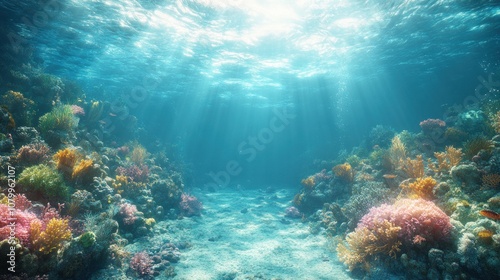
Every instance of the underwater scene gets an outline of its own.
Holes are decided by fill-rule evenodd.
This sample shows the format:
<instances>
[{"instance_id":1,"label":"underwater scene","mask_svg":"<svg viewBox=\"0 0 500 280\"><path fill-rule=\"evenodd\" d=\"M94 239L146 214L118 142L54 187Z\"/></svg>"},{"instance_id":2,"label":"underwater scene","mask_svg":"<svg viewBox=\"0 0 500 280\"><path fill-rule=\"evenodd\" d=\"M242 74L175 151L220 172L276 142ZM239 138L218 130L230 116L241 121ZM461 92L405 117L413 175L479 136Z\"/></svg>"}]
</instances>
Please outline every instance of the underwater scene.
<instances>
[{"instance_id":1,"label":"underwater scene","mask_svg":"<svg viewBox=\"0 0 500 280\"><path fill-rule=\"evenodd\" d=\"M0 0L0 279L94 279L255 280L410 279L482 280L500 278L500 2L491 0L294 0Z\"/></svg>"}]
</instances>

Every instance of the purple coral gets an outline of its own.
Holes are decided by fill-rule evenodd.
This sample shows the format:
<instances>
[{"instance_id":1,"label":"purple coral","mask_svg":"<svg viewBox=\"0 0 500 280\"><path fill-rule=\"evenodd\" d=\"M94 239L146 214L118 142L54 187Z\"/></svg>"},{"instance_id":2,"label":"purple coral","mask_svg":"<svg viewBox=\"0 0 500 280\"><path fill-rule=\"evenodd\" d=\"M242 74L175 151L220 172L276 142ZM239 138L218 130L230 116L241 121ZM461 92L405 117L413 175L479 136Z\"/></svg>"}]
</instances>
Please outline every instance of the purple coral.
<instances>
[{"instance_id":1,"label":"purple coral","mask_svg":"<svg viewBox=\"0 0 500 280\"><path fill-rule=\"evenodd\" d=\"M153 275L153 267L152 269L153 262L150 256L145 252L137 252L132 258L130 262L130 268L136 272L139 276L148 276Z\"/></svg>"},{"instance_id":2,"label":"purple coral","mask_svg":"<svg viewBox=\"0 0 500 280\"><path fill-rule=\"evenodd\" d=\"M179 204L179 207L182 215L188 217L195 216L199 216L200 215L203 208L202 203L194 196L183 193L181 196L181 200Z\"/></svg>"},{"instance_id":3,"label":"purple coral","mask_svg":"<svg viewBox=\"0 0 500 280\"><path fill-rule=\"evenodd\" d=\"M421 199L401 199L392 205L384 204L378 207L374 207L364 216L358 224L358 228L364 227L373 230L377 223L386 220L401 228L399 235L407 244L419 244L423 242L427 242L444 241L449 237L452 227L448 216L432 202Z\"/></svg>"},{"instance_id":4,"label":"purple coral","mask_svg":"<svg viewBox=\"0 0 500 280\"><path fill-rule=\"evenodd\" d=\"M420 126L424 134L429 135L431 135L436 132L444 132L444 128L446 124L443 120L437 119L428 119L420 122Z\"/></svg>"}]
</instances>

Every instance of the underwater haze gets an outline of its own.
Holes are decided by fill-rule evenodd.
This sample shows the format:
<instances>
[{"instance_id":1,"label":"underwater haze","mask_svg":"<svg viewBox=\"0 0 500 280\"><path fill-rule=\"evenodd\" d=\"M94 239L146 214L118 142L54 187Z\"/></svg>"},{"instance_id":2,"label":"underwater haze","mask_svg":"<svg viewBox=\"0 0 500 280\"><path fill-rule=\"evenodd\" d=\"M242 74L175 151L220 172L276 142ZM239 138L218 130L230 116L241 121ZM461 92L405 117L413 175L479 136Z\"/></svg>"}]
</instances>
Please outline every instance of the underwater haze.
<instances>
[{"instance_id":1,"label":"underwater haze","mask_svg":"<svg viewBox=\"0 0 500 280\"><path fill-rule=\"evenodd\" d=\"M268 0L0 0L0 159L2 190L0 201L0 261L18 269L16 277L31 279L218 279L499 279L500 255L500 45L500 1L490 0ZM0 279L11 279L13 270L1 270ZM8 219L16 218L17 225L9 228ZM20 245L12 250L7 243Z\"/></svg>"},{"instance_id":2,"label":"underwater haze","mask_svg":"<svg viewBox=\"0 0 500 280\"><path fill-rule=\"evenodd\" d=\"M162 1L54 1L54 5L45 7L49 12L46 18L35 16L43 4L33 1L14 2L3 1L4 20L13 21L15 30L34 48L34 56L48 73L79 81L90 97L112 99L132 93L136 87L143 87L148 98L128 108L139 116L150 137L180 144L188 160L198 165L198 174L222 169L229 159L245 162L238 154L238 145L266 126L275 108L289 108L298 116L260 152L252 164L246 165L241 177L285 182L297 172L304 161L336 155L341 149L350 149L378 123L396 128L416 129L419 121L425 118L442 116L442 105L460 102L473 92L478 83L477 77L499 57L499 7L494 1Z\"/></svg>"}]
</instances>

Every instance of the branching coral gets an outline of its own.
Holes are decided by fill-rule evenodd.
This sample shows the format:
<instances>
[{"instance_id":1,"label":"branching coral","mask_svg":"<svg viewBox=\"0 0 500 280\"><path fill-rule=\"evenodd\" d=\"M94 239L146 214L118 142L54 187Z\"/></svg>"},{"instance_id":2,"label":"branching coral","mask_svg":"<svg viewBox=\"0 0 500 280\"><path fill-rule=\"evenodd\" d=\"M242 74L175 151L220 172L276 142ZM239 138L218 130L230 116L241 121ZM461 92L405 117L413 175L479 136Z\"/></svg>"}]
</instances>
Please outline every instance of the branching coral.
<instances>
[{"instance_id":1,"label":"branching coral","mask_svg":"<svg viewBox=\"0 0 500 280\"><path fill-rule=\"evenodd\" d=\"M369 262L371 261L379 255L387 255L395 258L400 249L402 243L397 239L401 228L386 220L380 220L375 222L373 228L359 227L353 232L347 235L346 240L346 244L342 242L338 244L337 249L339 259L346 264L351 271L360 265L366 269L369 267Z\"/></svg>"},{"instance_id":2,"label":"branching coral","mask_svg":"<svg viewBox=\"0 0 500 280\"><path fill-rule=\"evenodd\" d=\"M423 160L422 155L419 155L413 160L409 158L406 159L403 164L402 169L409 177L414 178L419 178L424 176L425 169L424 168L424 164Z\"/></svg>"},{"instance_id":3,"label":"branching coral","mask_svg":"<svg viewBox=\"0 0 500 280\"><path fill-rule=\"evenodd\" d=\"M53 158L56 163L57 169L67 175L72 175L74 166L77 160L80 156L76 151L75 149L65 148L66 149L59 150L53 157Z\"/></svg>"},{"instance_id":4,"label":"branching coral","mask_svg":"<svg viewBox=\"0 0 500 280\"><path fill-rule=\"evenodd\" d=\"M57 218L51 218L46 225L44 230L42 230L42 223L39 221L33 222L31 225L31 237L33 240L33 247L37 250L45 254L48 254L61 248L64 241L67 241L71 239L71 231L69 227L69 222L67 219Z\"/></svg>"},{"instance_id":5,"label":"branching coral","mask_svg":"<svg viewBox=\"0 0 500 280\"><path fill-rule=\"evenodd\" d=\"M93 160L89 159L82 159L79 163L74 166L72 173L72 177L74 180L78 180L83 182L85 183L92 182L94 175L96 175L95 173Z\"/></svg>"},{"instance_id":6,"label":"branching coral","mask_svg":"<svg viewBox=\"0 0 500 280\"><path fill-rule=\"evenodd\" d=\"M444 171L449 171L452 167L456 166L461 162L463 154L461 149L457 149L452 146L448 146L445 148L445 152L435 152L434 155L437 160L437 167L429 158L428 164L429 168L433 170L436 173L441 173Z\"/></svg>"},{"instance_id":7,"label":"branching coral","mask_svg":"<svg viewBox=\"0 0 500 280\"><path fill-rule=\"evenodd\" d=\"M392 165L394 169L401 169L404 165L404 164L406 157L406 148L402 141L400 140L399 136L395 136L391 141L391 145L389 151L389 158Z\"/></svg>"}]
</instances>

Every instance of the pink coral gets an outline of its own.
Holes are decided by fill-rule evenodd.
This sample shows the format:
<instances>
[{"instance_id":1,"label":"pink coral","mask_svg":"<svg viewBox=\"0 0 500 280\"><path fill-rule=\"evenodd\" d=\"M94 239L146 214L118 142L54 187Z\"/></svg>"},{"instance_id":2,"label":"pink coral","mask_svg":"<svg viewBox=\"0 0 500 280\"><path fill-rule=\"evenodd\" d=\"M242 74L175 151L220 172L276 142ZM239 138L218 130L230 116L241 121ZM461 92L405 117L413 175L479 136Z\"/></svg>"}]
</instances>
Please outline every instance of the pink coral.
<instances>
[{"instance_id":1,"label":"pink coral","mask_svg":"<svg viewBox=\"0 0 500 280\"><path fill-rule=\"evenodd\" d=\"M130 268L136 272L139 276L144 276L153 275L153 270L152 266L153 262L150 256L145 252L137 252L132 258L130 262Z\"/></svg>"},{"instance_id":2,"label":"pink coral","mask_svg":"<svg viewBox=\"0 0 500 280\"><path fill-rule=\"evenodd\" d=\"M203 208L202 204L196 197L183 193L181 196L181 201L179 205L182 215L189 217L191 216L200 215Z\"/></svg>"},{"instance_id":3,"label":"pink coral","mask_svg":"<svg viewBox=\"0 0 500 280\"><path fill-rule=\"evenodd\" d=\"M77 105L71 105L71 108L73 115L78 116L85 116L85 112L83 108Z\"/></svg>"},{"instance_id":4,"label":"pink coral","mask_svg":"<svg viewBox=\"0 0 500 280\"><path fill-rule=\"evenodd\" d=\"M32 227L33 224L38 224L40 231L44 231L50 220L60 217L59 211L61 210L62 205L59 205L59 210L52 208L48 204L39 217L35 213L31 212L31 207L32 203L23 195L18 195L14 198L15 208L10 208L8 205L0 204L0 240L6 239L13 234L11 234L11 229L14 229L14 237L19 239L22 245L26 247L32 247L35 240L36 236L32 236L33 232Z\"/></svg>"},{"instance_id":5,"label":"pink coral","mask_svg":"<svg viewBox=\"0 0 500 280\"><path fill-rule=\"evenodd\" d=\"M23 211L16 209L13 210L12 215L8 206L4 204L0 204L0 240L7 239L11 234L11 229L14 229L14 237L18 238L23 245L29 245L31 241L30 238L30 228L31 222L38 219L36 215L28 211ZM9 226L13 224L13 227Z\"/></svg>"},{"instance_id":6,"label":"pink coral","mask_svg":"<svg viewBox=\"0 0 500 280\"><path fill-rule=\"evenodd\" d=\"M376 224L386 220L401 228L399 235L406 243L411 244L424 242L442 241L446 240L450 233L452 228L449 217L432 202L421 199L401 199L392 205L384 204L378 207L371 208L369 212L364 216L358 224L358 228L366 227L372 231Z\"/></svg>"},{"instance_id":7,"label":"pink coral","mask_svg":"<svg viewBox=\"0 0 500 280\"><path fill-rule=\"evenodd\" d=\"M125 176L129 177L132 181L137 182L146 182L148 178L149 174L149 169L147 165L141 165L139 166L134 164L126 167L119 166L116 170L117 175Z\"/></svg>"},{"instance_id":8,"label":"pink coral","mask_svg":"<svg viewBox=\"0 0 500 280\"><path fill-rule=\"evenodd\" d=\"M442 131L444 134L444 128L446 125L446 124L443 120L437 119L428 119L421 122L420 121L420 126L424 134L428 134L429 135L435 133L433 132L437 132Z\"/></svg>"},{"instance_id":9,"label":"pink coral","mask_svg":"<svg viewBox=\"0 0 500 280\"><path fill-rule=\"evenodd\" d=\"M127 225L129 225L134 224L137 219L137 217L136 215L138 211L136 206L132 204L128 203L123 203L120 208L119 213L123 218L123 223Z\"/></svg>"}]
</instances>

